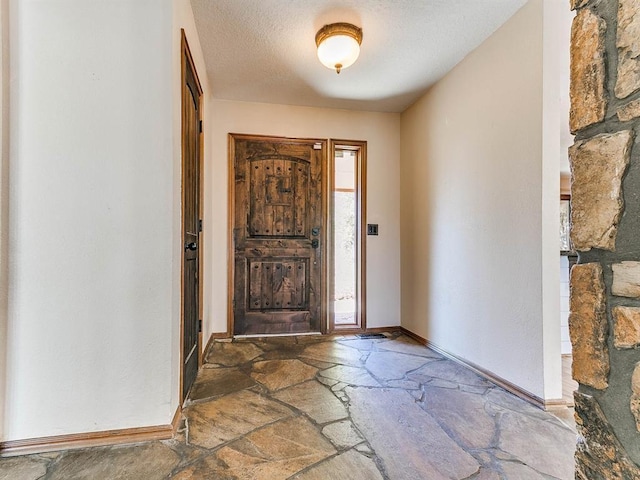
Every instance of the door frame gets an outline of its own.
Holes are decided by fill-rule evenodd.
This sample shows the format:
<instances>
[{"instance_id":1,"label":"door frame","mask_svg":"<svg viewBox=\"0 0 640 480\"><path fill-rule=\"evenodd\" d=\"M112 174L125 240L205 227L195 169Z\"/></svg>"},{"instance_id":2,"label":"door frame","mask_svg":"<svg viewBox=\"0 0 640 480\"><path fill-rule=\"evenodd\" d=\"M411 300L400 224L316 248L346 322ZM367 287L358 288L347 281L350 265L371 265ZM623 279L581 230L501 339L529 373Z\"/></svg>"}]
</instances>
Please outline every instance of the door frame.
<instances>
[{"instance_id":1,"label":"door frame","mask_svg":"<svg viewBox=\"0 0 640 480\"><path fill-rule=\"evenodd\" d=\"M198 119L200 126L198 152L199 173L198 212L198 218L202 219L203 205L204 175L203 175L204 132L202 126L203 91L188 43L185 30L181 28L181 81L180 85L181 95L181 175L180 179L181 191L181 202L180 211L181 218L180 241L180 300L180 375L179 390L180 406L184 401L183 393L184 377L184 366L185 356L188 352L184 352L184 266L184 254L182 246L185 234L184 215L185 196L184 181L184 163L186 142L185 121L185 87L186 80L187 64L191 68L198 90ZM199 231L198 251L198 322L202 320L203 308L203 241L203 229ZM202 330L198 334L197 344L198 368L202 365Z\"/></svg>"},{"instance_id":2,"label":"door frame","mask_svg":"<svg viewBox=\"0 0 640 480\"><path fill-rule=\"evenodd\" d=\"M315 143L322 142L325 146L325 151L322 160L322 179L321 183L322 199L322 218L323 226L321 236L320 252L322 260L321 270L320 319L320 332L324 334L328 332L328 289L327 285L328 275L327 242L329 238L328 233L328 173L329 143L326 139L312 138L301 138L229 133L228 138L228 225L227 229L228 235L227 303L227 337L233 337L234 327L235 248L234 228L235 208L235 140L258 140L280 142L291 142L302 141Z\"/></svg>"},{"instance_id":3,"label":"door frame","mask_svg":"<svg viewBox=\"0 0 640 480\"><path fill-rule=\"evenodd\" d=\"M329 182L326 197L330 198L334 187L334 158L336 149L356 151L358 155L358 167L355 178L357 186L357 211L358 241L356 246L358 255L357 262L358 271L357 277L357 309L356 314L360 323L360 327L349 325L336 327L331 308L327 308L327 324L329 333L358 333L367 331L366 312L366 251L367 229L366 217L367 207L367 141L329 139L328 159L327 175ZM334 252L332 247L333 231L333 202L329 202L328 210L329 220L327 224L327 244L329 249L327 258L328 278L331 283L331 287L328 291L327 302L327 307L330 306L329 294L332 294L334 275L333 269L334 261Z\"/></svg>"}]
</instances>

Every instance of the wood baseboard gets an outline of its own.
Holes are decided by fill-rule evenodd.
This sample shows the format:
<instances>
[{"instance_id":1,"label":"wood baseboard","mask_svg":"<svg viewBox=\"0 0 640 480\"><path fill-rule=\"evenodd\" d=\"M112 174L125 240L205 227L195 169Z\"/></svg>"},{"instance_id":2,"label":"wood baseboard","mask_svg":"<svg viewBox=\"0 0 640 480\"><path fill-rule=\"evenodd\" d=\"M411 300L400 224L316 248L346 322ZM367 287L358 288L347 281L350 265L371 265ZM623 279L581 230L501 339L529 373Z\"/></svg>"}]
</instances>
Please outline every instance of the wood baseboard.
<instances>
[{"instance_id":1,"label":"wood baseboard","mask_svg":"<svg viewBox=\"0 0 640 480\"><path fill-rule=\"evenodd\" d=\"M206 357L212 346L215 340L214 334L212 333L209 338L203 350L203 360L201 365L204 365Z\"/></svg>"},{"instance_id":2,"label":"wood baseboard","mask_svg":"<svg viewBox=\"0 0 640 480\"><path fill-rule=\"evenodd\" d=\"M425 346L427 346L428 342L426 339L420 336L409 330L404 327L400 327L401 332L421 344Z\"/></svg>"},{"instance_id":3,"label":"wood baseboard","mask_svg":"<svg viewBox=\"0 0 640 480\"><path fill-rule=\"evenodd\" d=\"M370 328L366 328L364 333L392 333L396 332L401 331L401 327L397 326L392 326L394 327L382 327Z\"/></svg>"},{"instance_id":4,"label":"wood baseboard","mask_svg":"<svg viewBox=\"0 0 640 480\"><path fill-rule=\"evenodd\" d=\"M560 406L565 403L561 400L548 400L546 401L539 397L479 366L445 350L432 342L410 331L403 327L400 328L402 332L411 338L433 350L447 358L468 369L511 393L541 409Z\"/></svg>"},{"instance_id":5,"label":"wood baseboard","mask_svg":"<svg viewBox=\"0 0 640 480\"><path fill-rule=\"evenodd\" d=\"M170 424L150 427L143 427L84 433L70 434L0 442L0 457L4 457L51 452L62 450L136 443L172 439L181 421L182 408L178 407Z\"/></svg>"},{"instance_id":6,"label":"wood baseboard","mask_svg":"<svg viewBox=\"0 0 640 480\"><path fill-rule=\"evenodd\" d=\"M171 423L172 431L172 435L175 435L177 431L181 426L182 420L182 407L179 405L175 413Z\"/></svg>"},{"instance_id":7,"label":"wood baseboard","mask_svg":"<svg viewBox=\"0 0 640 480\"><path fill-rule=\"evenodd\" d=\"M232 335L228 332L215 332L211 334L210 341L210 343L212 339L225 339L232 338Z\"/></svg>"},{"instance_id":8,"label":"wood baseboard","mask_svg":"<svg viewBox=\"0 0 640 480\"><path fill-rule=\"evenodd\" d=\"M556 408L564 408L568 406L572 406L574 405L569 405L566 400L562 399L552 399L550 400L546 400L544 403L544 410L548 410Z\"/></svg>"}]
</instances>

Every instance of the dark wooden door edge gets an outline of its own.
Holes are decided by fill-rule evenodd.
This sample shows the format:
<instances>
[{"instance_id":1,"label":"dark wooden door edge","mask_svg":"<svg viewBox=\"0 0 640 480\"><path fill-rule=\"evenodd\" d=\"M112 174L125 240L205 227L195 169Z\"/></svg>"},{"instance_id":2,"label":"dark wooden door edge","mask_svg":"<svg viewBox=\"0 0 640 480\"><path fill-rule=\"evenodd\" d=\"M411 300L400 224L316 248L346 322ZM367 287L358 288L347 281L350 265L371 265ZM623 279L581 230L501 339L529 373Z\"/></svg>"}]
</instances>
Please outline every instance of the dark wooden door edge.
<instances>
[{"instance_id":1,"label":"dark wooden door edge","mask_svg":"<svg viewBox=\"0 0 640 480\"><path fill-rule=\"evenodd\" d=\"M198 193L198 216L202 219L203 191L203 147L202 110L203 106L202 97L203 91L188 43L185 30L181 28L181 164L181 223L180 246L184 239L184 207L185 201L183 183L185 150L186 146L185 139L185 91L184 87L187 81L187 66L191 70L197 91L199 132L198 150L197 152L199 164ZM185 323L184 314L184 280L185 272L184 255L181 248L180 306L180 371L179 396L181 403L185 400L183 392L184 388L184 365L186 353L184 347ZM202 319L203 308L202 295L203 297L202 267L203 257L201 248L198 258L199 277L197 294L198 304L198 318ZM198 362L198 368L202 361L202 332L198 332L196 345ZM203 232L200 232L199 249L202 244L202 238Z\"/></svg>"}]
</instances>

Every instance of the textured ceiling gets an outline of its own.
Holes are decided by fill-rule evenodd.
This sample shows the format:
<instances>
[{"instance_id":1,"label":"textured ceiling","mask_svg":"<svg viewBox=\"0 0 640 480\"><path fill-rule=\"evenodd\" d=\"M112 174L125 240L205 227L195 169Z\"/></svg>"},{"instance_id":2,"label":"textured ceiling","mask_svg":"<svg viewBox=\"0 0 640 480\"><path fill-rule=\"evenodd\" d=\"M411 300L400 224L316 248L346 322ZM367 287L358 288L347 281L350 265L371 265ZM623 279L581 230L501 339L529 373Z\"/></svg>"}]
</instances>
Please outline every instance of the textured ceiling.
<instances>
[{"instance_id":1,"label":"textured ceiling","mask_svg":"<svg viewBox=\"0 0 640 480\"><path fill-rule=\"evenodd\" d=\"M388 112L401 112L413 103L434 83L441 78L471 51L479 45L522 6L527 0L342 0L338 2L330 0L191 0L209 77L215 98L223 99ZM315 33L326 23L349 22L363 28L363 40L359 60L339 75L321 65L316 56Z\"/></svg>"}]
</instances>

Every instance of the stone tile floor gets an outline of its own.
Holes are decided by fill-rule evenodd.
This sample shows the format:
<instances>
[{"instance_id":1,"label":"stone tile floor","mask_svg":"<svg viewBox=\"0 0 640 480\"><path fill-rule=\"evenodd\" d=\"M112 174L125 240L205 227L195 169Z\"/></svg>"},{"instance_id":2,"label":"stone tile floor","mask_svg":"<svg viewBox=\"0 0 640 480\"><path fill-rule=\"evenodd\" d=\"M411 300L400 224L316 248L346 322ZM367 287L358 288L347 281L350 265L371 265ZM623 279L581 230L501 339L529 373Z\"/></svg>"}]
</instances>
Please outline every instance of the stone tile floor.
<instances>
[{"instance_id":1,"label":"stone tile floor","mask_svg":"<svg viewBox=\"0 0 640 480\"><path fill-rule=\"evenodd\" d=\"M0 480L117 479L240 479L351 480L470 479L483 480L574 479L573 454L576 436L570 410L565 409L556 416L534 407L397 332L382 339L308 336L247 339L215 343L208 353L184 411L184 426L173 440L125 446L95 448L0 459Z\"/></svg>"}]
</instances>

